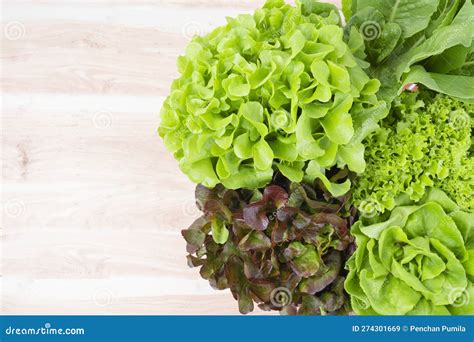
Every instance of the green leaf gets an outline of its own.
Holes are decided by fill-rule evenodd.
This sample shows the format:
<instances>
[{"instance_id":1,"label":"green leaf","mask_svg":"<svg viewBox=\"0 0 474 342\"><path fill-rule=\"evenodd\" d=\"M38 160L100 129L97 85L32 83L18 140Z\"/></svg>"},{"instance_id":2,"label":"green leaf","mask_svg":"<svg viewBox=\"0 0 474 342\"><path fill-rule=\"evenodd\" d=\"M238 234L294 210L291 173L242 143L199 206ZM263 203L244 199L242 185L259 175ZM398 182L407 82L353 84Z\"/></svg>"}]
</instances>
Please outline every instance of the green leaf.
<instances>
[{"instance_id":1,"label":"green leaf","mask_svg":"<svg viewBox=\"0 0 474 342\"><path fill-rule=\"evenodd\" d=\"M210 159L205 159L200 161L193 163L189 165L182 163L181 162L180 166L183 172L188 175L191 180L197 183L200 183L208 187L214 187L219 181L215 172L212 164Z\"/></svg>"},{"instance_id":2,"label":"green leaf","mask_svg":"<svg viewBox=\"0 0 474 342\"><path fill-rule=\"evenodd\" d=\"M353 145L340 146L339 151L340 156L343 161L347 164L349 169L354 172L358 173L362 173L365 169L366 165L364 158L364 146L361 142Z\"/></svg>"},{"instance_id":3,"label":"green leaf","mask_svg":"<svg viewBox=\"0 0 474 342\"><path fill-rule=\"evenodd\" d=\"M251 189L257 189L262 187L269 183L272 178L273 174L273 169L261 170L256 170L252 167L245 166L241 166L238 170L238 172L227 178L221 180L223 185L227 188L230 189L246 188Z\"/></svg>"},{"instance_id":4,"label":"green leaf","mask_svg":"<svg viewBox=\"0 0 474 342\"><path fill-rule=\"evenodd\" d=\"M372 7L380 11L384 16L387 22L392 23L396 23L401 27L404 39L410 37L426 28L432 15L436 10L438 6L439 0L419 0L415 1L411 0L357 0L357 11L367 7Z\"/></svg>"},{"instance_id":5,"label":"green leaf","mask_svg":"<svg viewBox=\"0 0 474 342\"><path fill-rule=\"evenodd\" d=\"M403 282L392 275L373 278L367 270L362 270L360 274L360 286L367 295L368 301L373 309L379 314L386 315L390 314L395 315L404 315L413 310L420 299L421 295Z\"/></svg>"},{"instance_id":6,"label":"green leaf","mask_svg":"<svg viewBox=\"0 0 474 342\"><path fill-rule=\"evenodd\" d=\"M252 157L252 144L249 138L249 134L247 133L243 133L235 139L233 143L234 145L234 151L237 157L241 159L247 159L251 157Z\"/></svg>"},{"instance_id":7,"label":"green leaf","mask_svg":"<svg viewBox=\"0 0 474 342\"><path fill-rule=\"evenodd\" d=\"M253 155L255 166L258 170L266 170L271 168L274 156L272 150L268 144L264 139L262 139L254 145L252 149L253 151Z\"/></svg>"},{"instance_id":8,"label":"green leaf","mask_svg":"<svg viewBox=\"0 0 474 342\"><path fill-rule=\"evenodd\" d=\"M331 78L331 84L339 90L340 92L345 93L349 93L350 91L350 77L348 72L344 67L337 65L334 63L328 60L328 64Z\"/></svg>"},{"instance_id":9,"label":"green leaf","mask_svg":"<svg viewBox=\"0 0 474 342\"><path fill-rule=\"evenodd\" d=\"M407 84L416 83L422 84L428 88L433 90L465 101L474 102L474 77L455 75L448 75L432 73L427 72L422 66L415 66L407 73L403 82L403 87L401 87L399 91L400 93Z\"/></svg>"},{"instance_id":10,"label":"green leaf","mask_svg":"<svg viewBox=\"0 0 474 342\"><path fill-rule=\"evenodd\" d=\"M291 37L289 40L290 46L292 53L291 58L293 58L304 48L306 40L305 36L300 32L302 31L297 30Z\"/></svg>"},{"instance_id":11,"label":"green leaf","mask_svg":"<svg viewBox=\"0 0 474 342\"><path fill-rule=\"evenodd\" d=\"M350 19L353 13L353 6L357 4L357 0L342 0L342 11L344 15L346 21L347 23Z\"/></svg>"},{"instance_id":12,"label":"green leaf","mask_svg":"<svg viewBox=\"0 0 474 342\"><path fill-rule=\"evenodd\" d=\"M303 178L304 174L303 170L302 169L304 165L304 163L300 162L297 162L293 163L287 163L289 164L282 163L278 163L277 166L278 170L287 178L291 181L294 182L301 182Z\"/></svg>"},{"instance_id":13,"label":"green leaf","mask_svg":"<svg viewBox=\"0 0 474 342\"><path fill-rule=\"evenodd\" d=\"M211 223L213 241L219 244L223 244L228 240L229 236L229 232L227 228L226 227L224 222L216 218Z\"/></svg>"},{"instance_id":14,"label":"green leaf","mask_svg":"<svg viewBox=\"0 0 474 342\"><path fill-rule=\"evenodd\" d=\"M348 94L337 93L335 96L334 104L333 106L321 121L321 123L329 139L335 143L340 145L347 144L351 139L354 133L352 118L348 112L352 105L353 98Z\"/></svg>"},{"instance_id":15,"label":"green leaf","mask_svg":"<svg viewBox=\"0 0 474 342\"><path fill-rule=\"evenodd\" d=\"M300 282L299 287L300 291L304 293L314 294L323 290L336 279L340 271L341 263L341 258L339 253L334 252L329 254L325 259L329 258L329 262L326 261L327 270L326 268L323 272L319 272L315 275L311 277L304 279Z\"/></svg>"},{"instance_id":16,"label":"green leaf","mask_svg":"<svg viewBox=\"0 0 474 342\"><path fill-rule=\"evenodd\" d=\"M457 69L460 69L464 64L472 48L472 43L471 47L467 47L460 45L451 47L443 52L442 54L431 57L426 64L426 68L435 73L447 74Z\"/></svg>"},{"instance_id":17,"label":"green leaf","mask_svg":"<svg viewBox=\"0 0 474 342\"><path fill-rule=\"evenodd\" d=\"M231 99L235 99L236 100L240 97L247 96L249 93L250 89L250 85L246 83L245 79L243 77L235 75L233 75L228 78L222 81L222 84L228 95Z\"/></svg>"},{"instance_id":18,"label":"green leaf","mask_svg":"<svg viewBox=\"0 0 474 342\"><path fill-rule=\"evenodd\" d=\"M313 246L309 245L304 246L304 251L300 253L295 257L291 260L290 264L294 272L298 275L302 277L310 277L316 274L320 267L321 263L320 257L317 251Z\"/></svg>"},{"instance_id":19,"label":"green leaf","mask_svg":"<svg viewBox=\"0 0 474 342\"><path fill-rule=\"evenodd\" d=\"M402 74L408 71L410 66L415 63L441 53L450 48L459 45L469 47L472 43L474 31L474 23L467 18L474 16L474 8L471 2L467 1L464 5L451 25L442 27L434 31L433 34L421 43L396 58L392 59L385 67L380 70L380 78L383 81L393 78L400 78ZM463 22L462 18L468 20ZM387 94L390 91L386 90Z\"/></svg>"},{"instance_id":20,"label":"green leaf","mask_svg":"<svg viewBox=\"0 0 474 342\"><path fill-rule=\"evenodd\" d=\"M326 188L333 196L337 197L341 196L345 194L349 191L351 183L347 180L340 184L330 182L327 178L321 171L321 166L315 161L310 161L306 170L306 177L307 181L312 181L319 178Z\"/></svg>"}]
</instances>

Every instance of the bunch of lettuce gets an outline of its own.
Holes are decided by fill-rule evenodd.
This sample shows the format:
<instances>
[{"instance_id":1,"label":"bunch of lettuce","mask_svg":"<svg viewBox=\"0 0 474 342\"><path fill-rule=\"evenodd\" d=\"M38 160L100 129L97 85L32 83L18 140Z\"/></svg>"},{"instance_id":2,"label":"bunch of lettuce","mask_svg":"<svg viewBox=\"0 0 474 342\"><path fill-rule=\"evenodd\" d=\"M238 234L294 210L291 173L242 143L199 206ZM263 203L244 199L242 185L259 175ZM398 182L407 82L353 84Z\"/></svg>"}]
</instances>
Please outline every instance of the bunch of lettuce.
<instances>
[{"instance_id":1,"label":"bunch of lettuce","mask_svg":"<svg viewBox=\"0 0 474 342\"><path fill-rule=\"evenodd\" d=\"M474 102L474 19L474 7L471 0L343 0L343 11L348 22L345 28L346 37L357 33L365 40L365 51L367 60L370 64L370 74L380 80L383 86L378 95L389 103L398 95L406 84L419 83L433 90L467 101Z\"/></svg>"},{"instance_id":2,"label":"bunch of lettuce","mask_svg":"<svg viewBox=\"0 0 474 342\"><path fill-rule=\"evenodd\" d=\"M365 214L372 214L376 210L381 211L393 209L396 198L400 195L408 195L411 200L420 200L424 195L427 188L434 186L443 190L464 209L474 209L474 157L472 152L471 135L473 126L474 104L467 104L441 94L435 95L431 92L413 93L405 92L395 101L389 116L382 121L380 130L366 139L366 148L365 157L367 164L366 171L355 180L353 198L356 206Z\"/></svg>"},{"instance_id":3,"label":"bunch of lettuce","mask_svg":"<svg viewBox=\"0 0 474 342\"><path fill-rule=\"evenodd\" d=\"M297 2L297 7L290 6L282 0L270 0L252 15L244 15L227 19L227 25L218 28L204 37L195 37L187 47L185 55L178 58L178 66L181 76L173 82L170 95L163 103L159 133L169 150L174 153L182 171L194 182L213 187L220 183L230 189L248 188L256 189L269 183L277 170L294 182L311 181L317 178L322 179L331 193L337 197L349 191L350 183L330 184L325 175L325 170L335 165L342 169L346 164L351 171L359 173L365 169L363 139L377 127L377 122L387 114L386 105L375 97L381 82L369 78L353 55L361 45L361 41L353 40L350 48L344 41L340 18L335 6L308 1Z\"/></svg>"},{"instance_id":4,"label":"bunch of lettuce","mask_svg":"<svg viewBox=\"0 0 474 342\"><path fill-rule=\"evenodd\" d=\"M347 264L349 272L344 286L350 295L353 310L358 314L379 315L474 315L474 213L462 210L440 190L433 188L416 204L412 202L401 203L393 211L368 220L360 220L352 226L352 233L356 238L357 249Z\"/></svg>"},{"instance_id":5,"label":"bunch of lettuce","mask_svg":"<svg viewBox=\"0 0 474 342\"><path fill-rule=\"evenodd\" d=\"M200 274L216 289L230 289L239 306L240 313L247 313L253 310L255 301L263 310L278 310L288 314L312 315L329 314L343 314L349 312L348 297L344 290L344 265L353 250L353 239L349 234L350 225L354 219L355 210L348 205L349 194L339 198L332 197L325 189L321 182L315 182L315 186L293 183L280 175L262 190L230 190L220 185L211 190L199 184L196 189L196 200L204 215L196 220L188 229L181 232L187 242L188 262L191 267L201 267ZM334 179L348 176L338 173Z\"/></svg>"}]
</instances>

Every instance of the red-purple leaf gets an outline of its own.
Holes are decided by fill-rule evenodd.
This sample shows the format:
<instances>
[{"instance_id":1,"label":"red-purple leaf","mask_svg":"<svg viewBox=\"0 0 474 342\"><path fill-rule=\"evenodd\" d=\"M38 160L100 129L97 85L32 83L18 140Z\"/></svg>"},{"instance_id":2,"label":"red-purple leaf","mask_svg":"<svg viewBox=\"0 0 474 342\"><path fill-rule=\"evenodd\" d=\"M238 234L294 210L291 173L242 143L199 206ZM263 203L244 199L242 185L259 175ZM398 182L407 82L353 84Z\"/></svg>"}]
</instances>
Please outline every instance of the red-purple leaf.
<instances>
[{"instance_id":1,"label":"red-purple leaf","mask_svg":"<svg viewBox=\"0 0 474 342\"><path fill-rule=\"evenodd\" d=\"M244 237L240 242L238 246L240 250L245 251L263 251L268 249L271 247L271 243L270 239L264 233L260 231L252 231Z\"/></svg>"},{"instance_id":2,"label":"red-purple leaf","mask_svg":"<svg viewBox=\"0 0 474 342\"><path fill-rule=\"evenodd\" d=\"M270 185L265 188L253 191L242 189L231 190L219 185L212 189L198 186L195 192L199 208L204 211L204 215L193 223L189 229L182 231L187 243L189 266L200 267L201 276L208 281L213 288L220 289L229 288L239 304L239 309L243 314L252 311L256 302L264 310L277 310L289 314L322 314L347 313L350 307L343 287L344 271L341 266L351 254L354 248L353 238L347 233L357 213L347 204L348 197L334 198L315 182L314 186L307 184L292 184L281 175L276 175ZM278 288L286 290L291 302L282 306L276 306L271 297L272 291ZM215 242L211 233L211 222L219 222L228 232L228 236Z\"/></svg>"},{"instance_id":3,"label":"red-purple leaf","mask_svg":"<svg viewBox=\"0 0 474 342\"><path fill-rule=\"evenodd\" d=\"M269 221L267 214L264 207L260 202L256 202L249 205L243 208L243 217L247 225L253 229L263 231L268 227Z\"/></svg>"}]
</instances>

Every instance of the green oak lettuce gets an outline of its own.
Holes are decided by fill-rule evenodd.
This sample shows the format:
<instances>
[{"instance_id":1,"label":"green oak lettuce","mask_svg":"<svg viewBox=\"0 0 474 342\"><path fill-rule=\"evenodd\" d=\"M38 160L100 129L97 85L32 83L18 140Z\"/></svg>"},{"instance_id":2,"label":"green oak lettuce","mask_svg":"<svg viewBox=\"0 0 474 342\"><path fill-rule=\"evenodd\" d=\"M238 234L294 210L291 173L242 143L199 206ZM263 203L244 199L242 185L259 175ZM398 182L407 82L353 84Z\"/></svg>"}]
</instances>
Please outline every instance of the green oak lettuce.
<instances>
[{"instance_id":1,"label":"green oak lettuce","mask_svg":"<svg viewBox=\"0 0 474 342\"><path fill-rule=\"evenodd\" d=\"M434 186L443 190L464 209L474 209L474 158L472 153L471 132L473 127L474 105L464 103L441 94L436 95L430 92L413 93L405 92L395 100L389 116L382 121L380 130L366 139L365 159L367 163L366 171L355 180L353 198L356 206L364 211L374 211L362 207L368 204L376 205L372 209L382 211L394 208L396 197L407 194L412 200L421 200L427 188Z\"/></svg>"},{"instance_id":2,"label":"green oak lettuce","mask_svg":"<svg viewBox=\"0 0 474 342\"><path fill-rule=\"evenodd\" d=\"M366 220L361 220L353 225L351 232L356 238L357 249L347 264L349 273L345 282L346 291L350 294L353 309L356 313L364 315L474 315L474 213L462 210L440 190L432 188L419 203L407 202L403 203L388 213Z\"/></svg>"},{"instance_id":3,"label":"green oak lettuce","mask_svg":"<svg viewBox=\"0 0 474 342\"><path fill-rule=\"evenodd\" d=\"M162 106L159 132L168 150L174 153L182 171L194 182L213 187L220 183L230 189L246 188L255 189L268 184L276 170L295 182L321 180L335 197L349 191L350 184L347 180L343 184L329 183L324 170L336 165L341 168L347 165L350 170L359 173L365 169L363 139L377 127L377 122L387 114L385 103L378 100L375 94L381 85L378 80L369 78L360 65L367 65L355 56L363 43L355 37L345 44L339 16L335 6L308 1L297 2L297 8L286 4L281 0L270 0L252 15L240 15L236 18L227 18L227 25L220 27L203 37L195 37L186 49L186 53L178 59L180 77L173 82L170 95Z\"/></svg>"}]
</instances>

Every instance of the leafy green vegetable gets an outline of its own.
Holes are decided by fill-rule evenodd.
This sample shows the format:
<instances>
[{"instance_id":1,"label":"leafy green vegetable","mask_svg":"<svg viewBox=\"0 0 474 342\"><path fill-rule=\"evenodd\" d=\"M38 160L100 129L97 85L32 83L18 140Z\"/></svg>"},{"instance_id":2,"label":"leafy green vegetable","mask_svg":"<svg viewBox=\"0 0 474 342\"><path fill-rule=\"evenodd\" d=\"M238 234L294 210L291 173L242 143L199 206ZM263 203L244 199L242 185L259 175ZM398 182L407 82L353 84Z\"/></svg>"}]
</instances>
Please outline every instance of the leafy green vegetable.
<instances>
[{"instance_id":1,"label":"leafy green vegetable","mask_svg":"<svg viewBox=\"0 0 474 342\"><path fill-rule=\"evenodd\" d=\"M474 213L463 211L440 190L432 188L418 204L408 203L397 207L385 215L378 216L369 221L359 221L353 225L351 232L356 238L357 250L346 265L349 271L345 284L346 291L350 294L352 306L356 313L366 315L474 315L474 234Z\"/></svg>"},{"instance_id":2,"label":"leafy green vegetable","mask_svg":"<svg viewBox=\"0 0 474 342\"><path fill-rule=\"evenodd\" d=\"M344 41L339 15L335 6L306 0L298 3L296 8L286 4L281 0L270 0L252 15L241 15L236 18L228 18L228 23L203 37L197 37L186 47L186 54L178 59L180 77L173 82L170 95L163 104L159 132L167 147L179 161L181 170L194 182L213 187L220 183L230 189L246 188L257 189L269 183L275 171L279 171L294 182L322 180L333 195L338 196L348 191L351 183L330 184L324 171L335 165L341 168L347 165L350 170L359 173L365 169L362 140L377 127L377 122L387 114L386 104L375 97L381 83L369 78L359 64L366 66L358 55L360 44L355 37L347 45Z\"/></svg>"},{"instance_id":3,"label":"leafy green vegetable","mask_svg":"<svg viewBox=\"0 0 474 342\"><path fill-rule=\"evenodd\" d=\"M380 123L382 128L366 140L365 159L367 163L366 171L355 181L353 198L355 205L365 212L372 213L377 210L393 209L396 198L400 195L406 195L413 200L422 199L427 187L435 186L443 190L464 209L474 209L474 173L474 159L471 149L471 132L473 125L474 105L460 102L445 95L434 95L425 92L420 94L416 93L404 93L395 102L390 115ZM363 209L367 202L377 203L377 208Z\"/></svg>"},{"instance_id":4,"label":"leafy green vegetable","mask_svg":"<svg viewBox=\"0 0 474 342\"><path fill-rule=\"evenodd\" d=\"M204 215L181 233L187 242L188 262L191 267L201 267L200 273L214 288L221 289L229 288L238 301L240 313L247 313L253 310L255 301L263 310L279 310L286 314L341 314L349 312L348 299L343 287L344 275L343 265L353 251L353 241L349 234L350 225L354 218L355 210L348 205L349 194L338 198L332 197L319 180L313 185L293 183L278 174L270 185L261 190L227 189L220 185L211 190L199 184L196 189L196 202ZM333 178L348 178L346 169L335 174Z\"/></svg>"},{"instance_id":5,"label":"leafy green vegetable","mask_svg":"<svg viewBox=\"0 0 474 342\"><path fill-rule=\"evenodd\" d=\"M367 58L371 65L369 73L381 81L382 87L379 96L389 103L401 92L400 82L404 83L419 82L433 90L450 95L457 96L465 100L474 101L474 94L471 90L474 86L474 74L472 69L474 32L474 8L472 1L444 0L354 0L343 3L343 10L350 18L345 29L346 37L359 33L365 42ZM459 82L467 86L469 90L459 93Z\"/></svg>"},{"instance_id":6,"label":"leafy green vegetable","mask_svg":"<svg viewBox=\"0 0 474 342\"><path fill-rule=\"evenodd\" d=\"M427 72L422 66L414 66L404 79L402 89L409 84L413 84L417 83L422 84L428 88L438 92L446 94L464 101L474 103L473 95L474 93L474 77L471 77L459 75L445 75Z\"/></svg>"}]
</instances>

